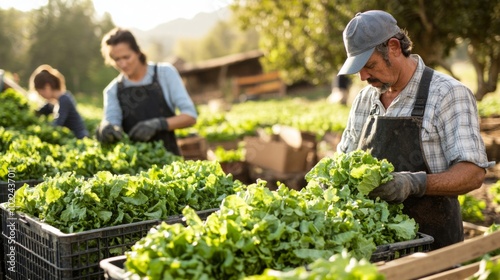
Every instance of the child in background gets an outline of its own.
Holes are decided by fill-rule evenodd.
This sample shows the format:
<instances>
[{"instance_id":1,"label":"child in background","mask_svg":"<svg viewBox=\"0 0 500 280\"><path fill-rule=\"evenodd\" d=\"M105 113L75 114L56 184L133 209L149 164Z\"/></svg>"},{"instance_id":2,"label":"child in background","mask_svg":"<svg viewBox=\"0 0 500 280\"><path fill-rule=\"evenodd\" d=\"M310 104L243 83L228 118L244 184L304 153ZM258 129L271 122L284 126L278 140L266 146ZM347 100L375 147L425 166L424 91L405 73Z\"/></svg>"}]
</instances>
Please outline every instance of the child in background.
<instances>
[{"instance_id":1,"label":"child in background","mask_svg":"<svg viewBox=\"0 0 500 280\"><path fill-rule=\"evenodd\" d=\"M32 74L30 78L30 89L39 92L37 93L49 102L39 110L36 112L39 114L47 114L54 113L54 120L53 124L57 126L63 126L70 129L78 139L80 139L89 135L82 118L76 109L76 102L70 91L66 90L65 80L63 75L58 71L49 65L44 64L38 67Z\"/></svg>"}]
</instances>

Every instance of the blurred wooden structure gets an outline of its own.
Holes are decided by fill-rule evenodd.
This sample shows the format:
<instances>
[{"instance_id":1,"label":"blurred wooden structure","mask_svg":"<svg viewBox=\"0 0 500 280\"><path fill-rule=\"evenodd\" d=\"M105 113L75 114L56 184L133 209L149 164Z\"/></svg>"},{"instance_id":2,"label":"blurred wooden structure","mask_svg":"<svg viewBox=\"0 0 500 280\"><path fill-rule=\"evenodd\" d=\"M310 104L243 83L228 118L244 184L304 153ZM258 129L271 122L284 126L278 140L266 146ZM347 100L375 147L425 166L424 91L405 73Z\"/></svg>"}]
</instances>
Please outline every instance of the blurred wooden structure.
<instances>
[{"instance_id":1,"label":"blurred wooden structure","mask_svg":"<svg viewBox=\"0 0 500 280\"><path fill-rule=\"evenodd\" d=\"M482 136L485 145L486 151L488 158L488 160L497 162L500 161L500 117L492 117L488 118L481 118L480 123L481 136Z\"/></svg>"},{"instance_id":2,"label":"blurred wooden structure","mask_svg":"<svg viewBox=\"0 0 500 280\"><path fill-rule=\"evenodd\" d=\"M258 95L272 93L276 93L280 96L285 96L287 87L280 77L279 72L275 71L276 72L272 72L249 76L240 77L233 79L233 91L232 89L234 99L239 99L241 95L250 98Z\"/></svg>"},{"instance_id":3,"label":"blurred wooden structure","mask_svg":"<svg viewBox=\"0 0 500 280\"><path fill-rule=\"evenodd\" d=\"M260 50L250 51L207 60L194 63L186 63L181 60L175 61L175 65L181 76L188 92L195 103L206 103L210 100L218 98L231 97L231 87L232 79L245 76L257 75L262 73L263 69L259 61L263 54Z\"/></svg>"},{"instance_id":4,"label":"blurred wooden structure","mask_svg":"<svg viewBox=\"0 0 500 280\"><path fill-rule=\"evenodd\" d=\"M202 137L197 135L193 135L185 138L177 138L177 143L179 147L181 154L185 160L207 160L207 144L206 139Z\"/></svg>"}]
</instances>

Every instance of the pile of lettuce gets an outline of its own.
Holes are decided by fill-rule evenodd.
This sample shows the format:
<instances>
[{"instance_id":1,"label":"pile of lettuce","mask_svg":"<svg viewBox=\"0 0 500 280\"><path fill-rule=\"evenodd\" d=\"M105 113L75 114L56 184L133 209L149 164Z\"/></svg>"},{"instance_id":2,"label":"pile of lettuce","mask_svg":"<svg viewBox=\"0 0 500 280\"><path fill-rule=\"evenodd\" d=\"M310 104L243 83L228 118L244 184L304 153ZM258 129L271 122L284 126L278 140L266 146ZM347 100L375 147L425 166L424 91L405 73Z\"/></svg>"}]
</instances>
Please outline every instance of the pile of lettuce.
<instances>
[{"instance_id":1,"label":"pile of lettuce","mask_svg":"<svg viewBox=\"0 0 500 280\"><path fill-rule=\"evenodd\" d=\"M149 168L153 165L162 165L183 159L166 150L161 141L153 142L133 142L125 136L119 143L104 146L92 137L81 139L76 139L71 131L67 127L53 126L44 116L36 117L34 111L30 106L27 98L22 94L10 88L0 94L0 156L2 160L0 164L0 182L34 180L40 181L45 177L49 177L66 172L73 172L78 176L90 177L99 171L108 171L114 174L136 174Z\"/></svg>"},{"instance_id":2,"label":"pile of lettuce","mask_svg":"<svg viewBox=\"0 0 500 280\"><path fill-rule=\"evenodd\" d=\"M346 279L353 280L384 280L385 276L381 273L377 271L377 266L363 259L358 261L345 251L341 252L343 253L335 254L327 260L323 259L319 259L308 265L299 267L286 272L269 269L266 269L263 274L245 277L244 280L317 280L315 279L330 280Z\"/></svg>"},{"instance_id":3,"label":"pile of lettuce","mask_svg":"<svg viewBox=\"0 0 500 280\"><path fill-rule=\"evenodd\" d=\"M187 225L178 224L170 225L164 223L152 229L148 235L135 244L130 252L126 252L127 259L125 266L129 273L153 279L240 279L246 276L261 274L266 268L285 271L309 264L319 259L327 259L346 250L355 258L368 260L379 245L415 239L417 228L415 221L402 213L402 205L390 205L384 201L368 199L365 194L383 182L390 180L393 168L387 161L379 161L365 152L357 151L350 154L339 154L332 158L325 158L306 175L309 184L299 192L280 184L276 191L271 191L267 186L267 182L260 180L223 199L219 210L202 221L190 207L183 210Z\"/></svg>"},{"instance_id":4,"label":"pile of lettuce","mask_svg":"<svg viewBox=\"0 0 500 280\"><path fill-rule=\"evenodd\" d=\"M99 171L108 171L114 174L135 174L148 169L154 165L165 165L183 159L171 153L165 149L161 141L153 142L132 142L127 138L122 141L112 145L102 145L97 140L90 138L68 140L64 145L54 144L42 141L38 136L13 133L0 127L0 155L2 159L0 166L0 181L7 181L9 170L14 170L16 181L32 179L41 180L45 177L49 177L66 172L72 172L78 176L90 177Z\"/></svg>"},{"instance_id":5,"label":"pile of lettuce","mask_svg":"<svg viewBox=\"0 0 500 280\"><path fill-rule=\"evenodd\" d=\"M162 167L155 166L136 175L115 175L105 171L98 172L92 177L88 179L76 176L72 173L66 173L50 178L34 187L29 187L25 185L15 192L15 205L7 204L14 210L28 214L67 233L79 232L111 226L119 225L148 220L166 220L170 216L180 214L184 207L189 206L197 210L205 210L219 207L222 200L227 196L234 193L237 188L242 186L239 181L234 181L232 175L226 175L218 163L209 161L178 161Z\"/></svg>"}]
</instances>

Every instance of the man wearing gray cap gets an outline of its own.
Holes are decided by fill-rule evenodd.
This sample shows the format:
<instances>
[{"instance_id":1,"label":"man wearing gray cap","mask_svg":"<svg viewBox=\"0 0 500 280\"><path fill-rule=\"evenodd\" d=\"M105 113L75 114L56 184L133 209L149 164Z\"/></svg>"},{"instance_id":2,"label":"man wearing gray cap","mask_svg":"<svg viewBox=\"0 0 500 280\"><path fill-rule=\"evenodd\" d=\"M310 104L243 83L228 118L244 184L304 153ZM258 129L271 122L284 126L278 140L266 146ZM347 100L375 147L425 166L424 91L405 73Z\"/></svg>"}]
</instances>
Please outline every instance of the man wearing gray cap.
<instances>
[{"instance_id":1,"label":"man wearing gray cap","mask_svg":"<svg viewBox=\"0 0 500 280\"><path fill-rule=\"evenodd\" d=\"M394 179L372 191L370 197L404 204L404 211L419 224L419 231L434 237L433 250L464 240L461 212L457 196L479 188L483 183L486 168L493 166L487 160L484 144L480 135L478 115L475 97L467 87L455 79L426 67L420 56L411 53L412 43L406 31L399 28L394 17L383 11L374 10L356 14L342 33L348 57L338 75L358 74L362 81L367 81L368 85L360 91L353 102L347 125L337 150L346 153L357 149L370 150L373 156L389 160L395 166Z\"/></svg>"}]
</instances>

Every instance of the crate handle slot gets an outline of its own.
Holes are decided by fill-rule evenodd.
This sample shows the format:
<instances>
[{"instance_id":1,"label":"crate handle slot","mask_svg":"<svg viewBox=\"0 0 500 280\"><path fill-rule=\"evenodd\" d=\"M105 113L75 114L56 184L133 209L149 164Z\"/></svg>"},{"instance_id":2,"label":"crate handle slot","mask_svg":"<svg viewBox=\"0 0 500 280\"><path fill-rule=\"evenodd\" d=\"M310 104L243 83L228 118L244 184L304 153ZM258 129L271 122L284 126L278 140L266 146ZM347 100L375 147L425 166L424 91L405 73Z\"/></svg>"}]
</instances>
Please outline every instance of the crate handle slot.
<instances>
[{"instance_id":1,"label":"crate handle slot","mask_svg":"<svg viewBox=\"0 0 500 280\"><path fill-rule=\"evenodd\" d=\"M17 221L22 223L28 226L30 226L29 222L26 220L24 216L19 216L17 220Z\"/></svg>"}]
</instances>

